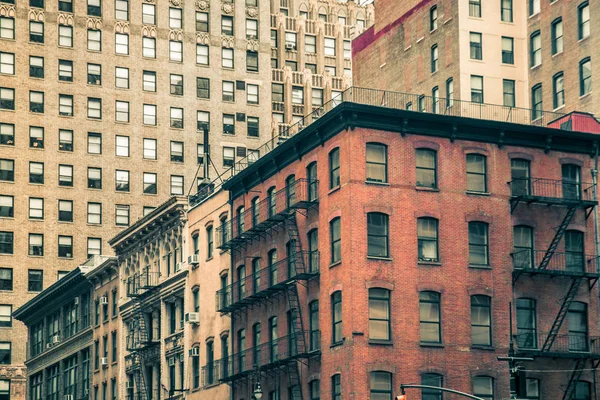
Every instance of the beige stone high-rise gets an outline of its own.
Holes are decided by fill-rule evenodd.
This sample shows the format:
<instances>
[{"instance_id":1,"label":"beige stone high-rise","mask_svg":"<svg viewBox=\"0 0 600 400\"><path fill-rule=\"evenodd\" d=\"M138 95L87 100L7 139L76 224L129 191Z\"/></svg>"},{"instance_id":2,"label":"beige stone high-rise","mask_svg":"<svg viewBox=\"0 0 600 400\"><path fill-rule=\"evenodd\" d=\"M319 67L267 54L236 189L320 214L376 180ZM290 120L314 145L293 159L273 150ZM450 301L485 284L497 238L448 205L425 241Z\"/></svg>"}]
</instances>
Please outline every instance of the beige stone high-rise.
<instances>
[{"instance_id":1,"label":"beige stone high-rise","mask_svg":"<svg viewBox=\"0 0 600 400\"><path fill-rule=\"evenodd\" d=\"M202 177L202 168L198 168L204 157L203 129L208 128L211 160L210 179L220 173L351 84L350 41L373 22L373 6L317 0L142 0L0 0L0 356L0 395L20 400L24 395L25 328L11 317L11 312L90 255L112 252L106 241L171 196L195 192L196 180Z\"/></svg>"}]
</instances>

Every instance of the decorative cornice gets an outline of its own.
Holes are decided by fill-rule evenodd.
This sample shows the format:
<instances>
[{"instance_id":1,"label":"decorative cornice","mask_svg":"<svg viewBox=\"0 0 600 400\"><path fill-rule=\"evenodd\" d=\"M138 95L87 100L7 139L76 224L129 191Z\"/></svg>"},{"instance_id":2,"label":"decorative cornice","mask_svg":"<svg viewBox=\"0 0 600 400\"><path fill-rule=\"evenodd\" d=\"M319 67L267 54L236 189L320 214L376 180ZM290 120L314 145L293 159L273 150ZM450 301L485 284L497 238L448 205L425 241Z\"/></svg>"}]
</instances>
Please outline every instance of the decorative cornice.
<instances>
[{"instance_id":1,"label":"decorative cornice","mask_svg":"<svg viewBox=\"0 0 600 400\"><path fill-rule=\"evenodd\" d=\"M247 49L248 51L257 52L259 51L260 44L258 40L248 40L247 43Z\"/></svg>"},{"instance_id":2,"label":"decorative cornice","mask_svg":"<svg viewBox=\"0 0 600 400\"><path fill-rule=\"evenodd\" d=\"M115 22L115 33L128 34L130 34L130 26L129 22L125 21L119 21Z\"/></svg>"},{"instance_id":3,"label":"decorative cornice","mask_svg":"<svg viewBox=\"0 0 600 400\"><path fill-rule=\"evenodd\" d=\"M230 36L222 35L221 38L221 46L227 48L233 48L235 43L235 41L234 37Z\"/></svg>"},{"instance_id":4,"label":"decorative cornice","mask_svg":"<svg viewBox=\"0 0 600 400\"><path fill-rule=\"evenodd\" d=\"M196 36L196 42L197 44L208 45L210 44L210 35L207 33L197 33Z\"/></svg>"},{"instance_id":5,"label":"decorative cornice","mask_svg":"<svg viewBox=\"0 0 600 400\"><path fill-rule=\"evenodd\" d=\"M15 18L16 17L16 13L15 6L13 5L4 4L0 4L0 16L5 17Z\"/></svg>"},{"instance_id":6,"label":"decorative cornice","mask_svg":"<svg viewBox=\"0 0 600 400\"><path fill-rule=\"evenodd\" d=\"M57 19L58 24L61 25L73 26L74 24L74 18L72 14L64 13L59 13Z\"/></svg>"},{"instance_id":7,"label":"decorative cornice","mask_svg":"<svg viewBox=\"0 0 600 400\"><path fill-rule=\"evenodd\" d=\"M102 29L102 20L97 18L87 18L86 25L88 30L89 29L98 30Z\"/></svg>"},{"instance_id":8,"label":"decorative cornice","mask_svg":"<svg viewBox=\"0 0 600 400\"><path fill-rule=\"evenodd\" d=\"M205 11L209 10L210 6L210 5L209 1L203 0L196 0L195 4L197 9L197 10L204 11Z\"/></svg>"},{"instance_id":9,"label":"decorative cornice","mask_svg":"<svg viewBox=\"0 0 600 400\"><path fill-rule=\"evenodd\" d=\"M157 36L157 30L155 26L143 26L142 29L142 35L143 37L147 37L156 38Z\"/></svg>"},{"instance_id":10,"label":"decorative cornice","mask_svg":"<svg viewBox=\"0 0 600 400\"><path fill-rule=\"evenodd\" d=\"M226 15L233 15L234 13L234 5L229 3L224 3L223 5L222 3L221 9L222 13Z\"/></svg>"},{"instance_id":11,"label":"decorative cornice","mask_svg":"<svg viewBox=\"0 0 600 400\"><path fill-rule=\"evenodd\" d=\"M170 30L169 33L169 40L172 41L183 41L183 31L181 30Z\"/></svg>"},{"instance_id":12,"label":"decorative cornice","mask_svg":"<svg viewBox=\"0 0 600 400\"><path fill-rule=\"evenodd\" d=\"M256 7L246 7L246 15L251 18L257 18L259 14L258 8Z\"/></svg>"},{"instance_id":13,"label":"decorative cornice","mask_svg":"<svg viewBox=\"0 0 600 400\"><path fill-rule=\"evenodd\" d=\"M34 21L43 22L44 20L44 10L37 10L31 9L33 10L29 10L28 17L28 18L30 21Z\"/></svg>"}]
</instances>

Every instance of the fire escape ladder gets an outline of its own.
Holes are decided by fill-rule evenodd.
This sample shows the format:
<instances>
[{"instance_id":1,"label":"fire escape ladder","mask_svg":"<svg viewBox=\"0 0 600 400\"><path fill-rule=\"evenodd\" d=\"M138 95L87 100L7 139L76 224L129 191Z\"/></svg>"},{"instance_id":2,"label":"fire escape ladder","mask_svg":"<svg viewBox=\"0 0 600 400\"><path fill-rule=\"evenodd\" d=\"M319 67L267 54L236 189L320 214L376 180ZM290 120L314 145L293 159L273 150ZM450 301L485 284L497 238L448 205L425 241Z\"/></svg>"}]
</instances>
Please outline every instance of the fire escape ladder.
<instances>
[{"instance_id":1,"label":"fire escape ladder","mask_svg":"<svg viewBox=\"0 0 600 400\"><path fill-rule=\"evenodd\" d=\"M558 246L559 243L567 229L577 209L573 206L570 206L567 211L567 212L560 225L557 229L555 235L544 256L538 268L541 270L545 270L547 267Z\"/></svg>"},{"instance_id":2,"label":"fire escape ladder","mask_svg":"<svg viewBox=\"0 0 600 400\"><path fill-rule=\"evenodd\" d=\"M148 332L146 328L146 324L143 309L143 301L138 297L133 297L133 314L135 331L133 339L136 348L133 352L134 362L137 366L134 376L135 384L137 390L136 397L139 400L153 400L147 395L150 395L146 387L144 372L144 360L142 348L148 343Z\"/></svg>"},{"instance_id":3,"label":"fire escape ladder","mask_svg":"<svg viewBox=\"0 0 600 400\"><path fill-rule=\"evenodd\" d=\"M572 400L575 393L575 389L578 382L583 372L583 368L585 365L585 359L577 359L573 370L569 380L563 394L562 400Z\"/></svg>"},{"instance_id":4,"label":"fire escape ladder","mask_svg":"<svg viewBox=\"0 0 600 400\"><path fill-rule=\"evenodd\" d=\"M291 400L301 400L303 399L300 376L299 371L299 362L300 361L296 360L291 363L287 366L288 378L291 391Z\"/></svg>"},{"instance_id":5,"label":"fire escape ladder","mask_svg":"<svg viewBox=\"0 0 600 400\"><path fill-rule=\"evenodd\" d=\"M583 279L582 277L578 277L573 279L569 288L565 296L562 300L562 304L545 341L542 347L542 352L550 350L556 338L562 324L567 314L571 304L581 285Z\"/></svg>"}]
</instances>

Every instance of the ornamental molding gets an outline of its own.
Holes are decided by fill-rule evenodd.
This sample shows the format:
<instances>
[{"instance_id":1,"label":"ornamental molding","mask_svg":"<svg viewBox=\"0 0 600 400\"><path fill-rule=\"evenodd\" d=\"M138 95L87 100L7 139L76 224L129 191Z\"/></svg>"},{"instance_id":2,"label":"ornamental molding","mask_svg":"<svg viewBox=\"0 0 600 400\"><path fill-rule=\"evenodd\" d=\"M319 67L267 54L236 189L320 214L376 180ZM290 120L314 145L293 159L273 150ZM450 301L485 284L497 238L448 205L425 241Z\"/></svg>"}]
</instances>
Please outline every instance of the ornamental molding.
<instances>
[{"instance_id":1,"label":"ornamental molding","mask_svg":"<svg viewBox=\"0 0 600 400\"><path fill-rule=\"evenodd\" d=\"M171 0L169 1L172 6L177 7L181 7L183 2L181 1L183 0Z\"/></svg>"},{"instance_id":2,"label":"ornamental molding","mask_svg":"<svg viewBox=\"0 0 600 400\"><path fill-rule=\"evenodd\" d=\"M0 16L5 17L15 18L16 17L16 13L15 6L13 5L7 5L4 4L0 5Z\"/></svg>"},{"instance_id":3,"label":"ornamental molding","mask_svg":"<svg viewBox=\"0 0 600 400\"><path fill-rule=\"evenodd\" d=\"M195 4L197 9L201 11L205 11L209 10L210 6L210 4L208 1L204 0L196 0Z\"/></svg>"},{"instance_id":4,"label":"ornamental molding","mask_svg":"<svg viewBox=\"0 0 600 400\"><path fill-rule=\"evenodd\" d=\"M86 23L87 29L99 30L102 29L102 21L101 19L93 18L88 18Z\"/></svg>"},{"instance_id":5,"label":"ornamental molding","mask_svg":"<svg viewBox=\"0 0 600 400\"><path fill-rule=\"evenodd\" d=\"M254 18L258 17L259 13L258 8L254 7L246 7L246 15L249 17Z\"/></svg>"},{"instance_id":6,"label":"ornamental molding","mask_svg":"<svg viewBox=\"0 0 600 400\"><path fill-rule=\"evenodd\" d=\"M57 19L57 23L60 25L74 26L74 19L72 14L67 14L59 13Z\"/></svg>"},{"instance_id":7,"label":"ornamental molding","mask_svg":"<svg viewBox=\"0 0 600 400\"><path fill-rule=\"evenodd\" d=\"M233 15L234 11L234 7L233 4L225 3L224 5L223 3L221 9L223 14L229 15Z\"/></svg>"},{"instance_id":8,"label":"ornamental molding","mask_svg":"<svg viewBox=\"0 0 600 400\"><path fill-rule=\"evenodd\" d=\"M234 37L228 36L221 36L221 43L222 47L229 48L233 48L234 46Z\"/></svg>"},{"instance_id":9,"label":"ornamental molding","mask_svg":"<svg viewBox=\"0 0 600 400\"><path fill-rule=\"evenodd\" d=\"M125 21L119 21L115 23L115 33L126 34L130 34L130 27L129 22Z\"/></svg>"},{"instance_id":10,"label":"ornamental molding","mask_svg":"<svg viewBox=\"0 0 600 400\"><path fill-rule=\"evenodd\" d=\"M29 10L28 17L29 20L32 21L43 22L44 20L44 11L42 10Z\"/></svg>"},{"instance_id":11,"label":"ornamental molding","mask_svg":"<svg viewBox=\"0 0 600 400\"><path fill-rule=\"evenodd\" d=\"M259 50L260 44L258 40L248 40L247 43L247 51L258 52Z\"/></svg>"},{"instance_id":12,"label":"ornamental molding","mask_svg":"<svg viewBox=\"0 0 600 400\"><path fill-rule=\"evenodd\" d=\"M152 0L144 0L144 2L149 3L153 3L156 1Z\"/></svg>"},{"instance_id":13,"label":"ornamental molding","mask_svg":"<svg viewBox=\"0 0 600 400\"><path fill-rule=\"evenodd\" d=\"M169 40L172 41L183 41L183 31L181 30L170 30L169 33Z\"/></svg>"},{"instance_id":14,"label":"ornamental molding","mask_svg":"<svg viewBox=\"0 0 600 400\"><path fill-rule=\"evenodd\" d=\"M142 36L145 37L149 37L156 38L157 36L157 32L156 27L152 26L143 26L142 29Z\"/></svg>"},{"instance_id":15,"label":"ornamental molding","mask_svg":"<svg viewBox=\"0 0 600 400\"><path fill-rule=\"evenodd\" d=\"M198 44L205 45L209 45L210 43L210 35L207 33L197 33L196 36L196 43Z\"/></svg>"}]
</instances>

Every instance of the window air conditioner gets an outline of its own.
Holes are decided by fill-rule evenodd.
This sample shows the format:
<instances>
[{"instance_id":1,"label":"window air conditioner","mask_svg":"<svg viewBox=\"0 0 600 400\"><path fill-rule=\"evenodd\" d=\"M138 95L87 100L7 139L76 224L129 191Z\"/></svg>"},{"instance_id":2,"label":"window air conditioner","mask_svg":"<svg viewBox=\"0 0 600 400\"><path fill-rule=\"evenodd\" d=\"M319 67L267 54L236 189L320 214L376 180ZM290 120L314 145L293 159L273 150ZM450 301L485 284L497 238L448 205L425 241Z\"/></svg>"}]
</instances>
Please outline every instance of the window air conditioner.
<instances>
[{"instance_id":1,"label":"window air conditioner","mask_svg":"<svg viewBox=\"0 0 600 400\"><path fill-rule=\"evenodd\" d=\"M193 255L188 256L188 264L196 265L199 264L199 258L197 254L193 254Z\"/></svg>"},{"instance_id":2,"label":"window air conditioner","mask_svg":"<svg viewBox=\"0 0 600 400\"><path fill-rule=\"evenodd\" d=\"M100 361L101 361L101 365L103 366L107 366L108 364L108 358L106 357L102 357Z\"/></svg>"},{"instance_id":3,"label":"window air conditioner","mask_svg":"<svg viewBox=\"0 0 600 400\"><path fill-rule=\"evenodd\" d=\"M99 300L99 303L102 305L108 305L108 297L106 296L101 296Z\"/></svg>"},{"instance_id":4,"label":"window air conditioner","mask_svg":"<svg viewBox=\"0 0 600 400\"><path fill-rule=\"evenodd\" d=\"M189 350L189 356L194 357L199 357L199 347L194 347Z\"/></svg>"},{"instance_id":5,"label":"window air conditioner","mask_svg":"<svg viewBox=\"0 0 600 400\"><path fill-rule=\"evenodd\" d=\"M185 322L191 324L198 324L199 322L199 313L197 312L190 312L185 314Z\"/></svg>"}]
</instances>

